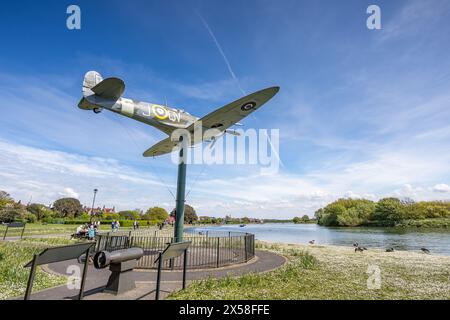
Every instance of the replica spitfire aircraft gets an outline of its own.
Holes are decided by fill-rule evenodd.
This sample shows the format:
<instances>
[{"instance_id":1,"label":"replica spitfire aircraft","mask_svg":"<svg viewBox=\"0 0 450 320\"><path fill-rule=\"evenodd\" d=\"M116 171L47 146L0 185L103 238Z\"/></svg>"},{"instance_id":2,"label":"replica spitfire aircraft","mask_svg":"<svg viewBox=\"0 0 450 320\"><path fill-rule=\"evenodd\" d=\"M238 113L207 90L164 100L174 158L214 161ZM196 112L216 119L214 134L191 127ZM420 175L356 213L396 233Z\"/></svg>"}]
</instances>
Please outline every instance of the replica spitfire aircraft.
<instances>
[{"instance_id":1,"label":"replica spitfire aircraft","mask_svg":"<svg viewBox=\"0 0 450 320\"><path fill-rule=\"evenodd\" d=\"M79 102L78 107L85 110L92 110L96 113L100 113L104 109L129 117L133 119L153 126L170 136L156 144L143 153L144 157L158 156L172 152L179 142L171 139L170 135L177 129L187 129L192 136L197 124L201 123L203 130L218 129L218 134L208 140L213 141L225 133L240 135L229 128L234 125L238 125L238 122L260 107L269 100L279 91L279 87L272 87L253 93L216 110L201 118L197 118L182 110L156 104L138 101L122 97L125 87L123 80L114 77L103 80L102 76L97 71L90 71L85 74L83 85L83 97ZM201 141L208 141L204 136ZM196 143L192 138L191 145Z\"/></svg>"}]
</instances>

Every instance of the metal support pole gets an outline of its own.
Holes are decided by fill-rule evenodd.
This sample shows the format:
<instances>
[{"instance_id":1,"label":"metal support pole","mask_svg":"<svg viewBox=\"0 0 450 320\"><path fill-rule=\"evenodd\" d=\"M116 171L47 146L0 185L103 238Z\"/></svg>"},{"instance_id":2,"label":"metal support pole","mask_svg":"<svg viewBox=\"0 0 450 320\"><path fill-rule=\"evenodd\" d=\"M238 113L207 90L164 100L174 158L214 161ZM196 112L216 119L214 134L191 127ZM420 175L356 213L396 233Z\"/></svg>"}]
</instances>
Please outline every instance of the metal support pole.
<instances>
[{"instance_id":1,"label":"metal support pole","mask_svg":"<svg viewBox=\"0 0 450 320\"><path fill-rule=\"evenodd\" d=\"M220 266L220 237L217 237L217 268L221 267Z\"/></svg>"},{"instance_id":2,"label":"metal support pole","mask_svg":"<svg viewBox=\"0 0 450 320\"><path fill-rule=\"evenodd\" d=\"M181 242L183 239L184 215L185 207L185 198L186 176L186 168L187 138L183 136L180 136L179 164L178 165L177 191L176 204L176 215L174 232L175 242Z\"/></svg>"},{"instance_id":3,"label":"metal support pole","mask_svg":"<svg viewBox=\"0 0 450 320\"><path fill-rule=\"evenodd\" d=\"M159 255L158 261L158 265L157 280L156 285L155 300L159 300L160 286L161 277L162 261L162 252L160 252Z\"/></svg>"},{"instance_id":4,"label":"metal support pole","mask_svg":"<svg viewBox=\"0 0 450 320\"><path fill-rule=\"evenodd\" d=\"M27 224L24 224L21 234L20 240L21 239L22 240L24 233L26 225Z\"/></svg>"},{"instance_id":5,"label":"metal support pole","mask_svg":"<svg viewBox=\"0 0 450 320\"><path fill-rule=\"evenodd\" d=\"M186 277L187 261L187 248L184 252L183 270L183 278L182 289L184 290L186 286Z\"/></svg>"},{"instance_id":6,"label":"metal support pole","mask_svg":"<svg viewBox=\"0 0 450 320\"><path fill-rule=\"evenodd\" d=\"M247 235L245 235L244 238L244 242L245 258L246 263L248 260L247 245Z\"/></svg>"},{"instance_id":7,"label":"metal support pole","mask_svg":"<svg viewBox=\"0 0 450 320\"><path fill-rule=\"evenodd\" d=\"M25 293L24 300L30 300L31 293L32 291L33 283L35 275L36 267L37 255L34 255L33 258L30 273L27 284L26 292Z\"/></svg>"},{"instance_id":8,"label":"metal support pole","mask_svg":"<svg viewBox=\"0 0 450 320\"><path fill-rule=\"evenodd\" d=\"M5 240L9 226L7 225L6 224L6 228L3 238L3 240Z\"/></svg>"},{"instance_id":9,"label":"metal support pole","mask_svg":"<svg viewBox=\"0 0 450 320\"><path fill-rule=\"evenodd\" d=\"M84 296L84 291L86 276L88 268L89 257L89 253L91 248L89 248L86 252L84 265L81 282L80 287L79 295L78 296L78 300L82 300Z\"/></svg>"}]
</instances>

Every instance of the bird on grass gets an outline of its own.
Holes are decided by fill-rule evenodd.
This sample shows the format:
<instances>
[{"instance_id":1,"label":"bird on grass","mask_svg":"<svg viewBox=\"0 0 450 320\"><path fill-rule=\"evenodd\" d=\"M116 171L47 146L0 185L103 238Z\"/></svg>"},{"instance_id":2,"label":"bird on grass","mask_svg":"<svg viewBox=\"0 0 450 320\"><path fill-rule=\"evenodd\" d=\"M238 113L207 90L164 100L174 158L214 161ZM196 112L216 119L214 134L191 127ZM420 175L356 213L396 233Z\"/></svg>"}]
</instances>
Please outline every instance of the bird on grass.
<instances>
[{"instance_id":1,"label":"bird on grass","mask_svg":"<svg viewBox=\"0 0 450 320\"><path fill-rule=\"evenodd\" d=\"M309 244L313 245L314 243L315 245L315 240L311 240L310 242L309 240Z\"/></svg>"},{"instance_id":2,"label":"bird on grass","mask_svg":"<svg viewBox=\"0 0 450 320\"><path fill-rule=\"evenodd\" d=\"M421 251L424 253L429 254L430 252L430 250L426 248L421 248Z\"/></svg>"},{"instance_id":3,"label":"bird on grass","mask_svg":"<svg viewBox=\"0 0 450 320\"><path fill-rule=\"evenodd\" d=\"M356 248L355 246L355 252L359 252L357 251L362 252L368 249L365 247L361 247L357 246Z\"/></svg>"},{"instance_id":4,"label":"bird on grass","mask_svg":"<svg viewBox=\"0 0 450 320\"><path fill-rule=\"evenodd\" d=\"M387 248L386 251L387 252L394 252L394 248L390 247L391 248Z\"/></svg>"}]
</instances>

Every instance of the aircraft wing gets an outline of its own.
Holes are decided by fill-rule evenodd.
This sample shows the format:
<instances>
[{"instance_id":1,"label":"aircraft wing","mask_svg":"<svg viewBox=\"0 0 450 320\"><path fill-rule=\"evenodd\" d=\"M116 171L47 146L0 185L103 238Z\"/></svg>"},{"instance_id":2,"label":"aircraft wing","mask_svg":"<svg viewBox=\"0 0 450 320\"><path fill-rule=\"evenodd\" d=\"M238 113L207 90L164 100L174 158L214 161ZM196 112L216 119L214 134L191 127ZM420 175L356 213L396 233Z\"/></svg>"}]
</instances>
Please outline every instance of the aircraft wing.
<instances>
[{"instance_id":1,"label":"aircraft wing","mask_svg":"<svg viewBox=\"0 0 450 320\"><path fill-rule=\"evenodd\" d=\"M241 120L256 110L269 100L279 91L279 87L272 87L251 94L214 111L193 123L187 128L192 134L199 121L202 121L202 127L205 129L215 128L221 131L225 131L229 127L234 125ZM144 152L143 157L152 157L170 153L175 150L178 143L171 140L171 136L159 142Z\"/></svg>"},{"instance_id":2,"label":"aircraft wing","mask_svg":"<svg viewBox=\"0 0 450 320\"><path fill-rule=\"evenodd\" d=\"M279 87L271 87L251 94L214 111L198 120L187 129L192 132L199 121L202 121L202 127L205 129L215 128L221 131L223 131L239 122L241 120L256 110L269 100L279 91Z\"/></svg>"},{"instance_id":3,"label":"aircraft wing","mask_svg":"<svg viewBox=\"0 0 450 320\"><path fill-rule=\"evenodd\" d=\"M145 151L143 155L145 157L152 157L161 155L169 153L171 153L177 145L177 142L171 140L171 137L169 137L165 139L152 146L152 147Z\"/></svg>"}]
</instances>

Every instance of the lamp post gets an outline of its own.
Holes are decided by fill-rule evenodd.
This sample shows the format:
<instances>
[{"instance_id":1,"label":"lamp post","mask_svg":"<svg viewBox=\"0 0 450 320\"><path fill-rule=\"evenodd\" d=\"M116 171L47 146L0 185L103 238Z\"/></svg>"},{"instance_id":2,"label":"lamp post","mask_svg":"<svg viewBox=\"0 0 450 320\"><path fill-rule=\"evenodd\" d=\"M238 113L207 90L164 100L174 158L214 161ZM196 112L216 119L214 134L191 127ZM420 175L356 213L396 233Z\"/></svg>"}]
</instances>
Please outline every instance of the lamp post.
<instances>
[{"instance_id":1,"label":"lamp post","mask_svg":"<svg viewBox=\"0 0 450 320\"><path fill-rule=\"evenodd\" d=\"M91 210L91 215L90 220L92 223L93 212L95 203L96 195L97 191L98 193L98 189L95 188L93 191L94 191L93 200Z\"/></svg>"}]
</instances>

